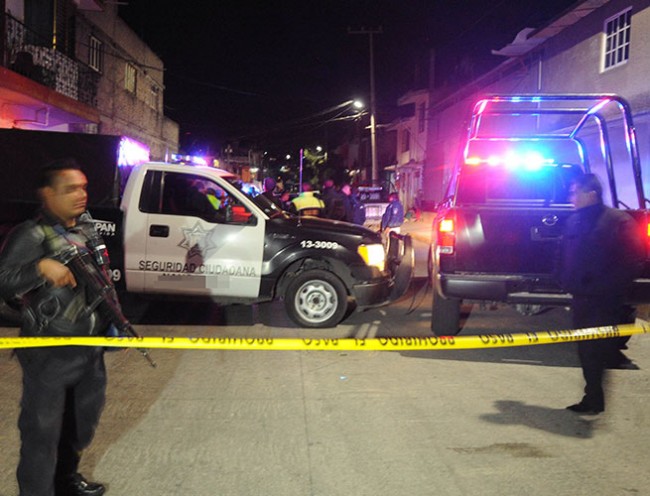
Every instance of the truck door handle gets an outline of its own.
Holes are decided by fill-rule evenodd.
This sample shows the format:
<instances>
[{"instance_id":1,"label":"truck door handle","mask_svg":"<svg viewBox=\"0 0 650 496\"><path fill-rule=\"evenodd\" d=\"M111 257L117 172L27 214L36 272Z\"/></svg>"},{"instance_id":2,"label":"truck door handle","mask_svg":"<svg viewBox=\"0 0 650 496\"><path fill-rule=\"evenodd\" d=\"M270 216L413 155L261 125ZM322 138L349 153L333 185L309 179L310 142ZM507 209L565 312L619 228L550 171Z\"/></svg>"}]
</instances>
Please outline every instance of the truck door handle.
<instances>
[{"instance_id":1,"label":"truck door handle","mask_svg":"<svg viewBox=\"0 0 650 496\"><path fill-rule=\"evenodd\" d=\"M149 231L149 235L152 237L168 237L169 235L169 226L165 225L151 225Z\"/></svg>"},{"instance_id":2,"label":"truck door handle","mask_svg":"<svg viewBox=\"0 0 650 496\"><path fill-rule=\"evenodd\" d=\"M544 229L536 226L531 228L530 232L531 234L531 240L536 241L545 241L549 240L560 239L562 234L560 230L554 230Z\"/></svg>"}]
</instances>

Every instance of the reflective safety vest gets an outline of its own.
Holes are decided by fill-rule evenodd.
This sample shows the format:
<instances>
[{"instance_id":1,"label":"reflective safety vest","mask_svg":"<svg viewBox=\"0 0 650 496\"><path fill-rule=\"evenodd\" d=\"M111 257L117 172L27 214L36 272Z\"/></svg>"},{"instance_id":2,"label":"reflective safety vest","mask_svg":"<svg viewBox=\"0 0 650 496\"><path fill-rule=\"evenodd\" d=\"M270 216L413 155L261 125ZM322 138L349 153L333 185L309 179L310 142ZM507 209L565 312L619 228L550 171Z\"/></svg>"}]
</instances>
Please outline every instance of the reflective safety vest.
<instances>
[{"instance_id":1,"label":"reflective safety vest","mask_svg":"<svg viewBox=\"0 0 650 496\"><path fill-rule=\"evenodd\" d=\"M220 199L213 195L210 194L206 195L206 196L215 210L219 209L221 205L221 203Z\"/></svg>"},{"instance_id":2,"label":"reflective safety vest","mask_svg":"<svg viewBox=\"0 0 650 496\"><path fill-rule=\"evenodd\" d=\"M323 201L315 196L315 192L309 191L301 193L299 196L292 200L292 204L299 215L310 215L317 216L321 213L325 206Z\"/></svg>"}]
</instances>

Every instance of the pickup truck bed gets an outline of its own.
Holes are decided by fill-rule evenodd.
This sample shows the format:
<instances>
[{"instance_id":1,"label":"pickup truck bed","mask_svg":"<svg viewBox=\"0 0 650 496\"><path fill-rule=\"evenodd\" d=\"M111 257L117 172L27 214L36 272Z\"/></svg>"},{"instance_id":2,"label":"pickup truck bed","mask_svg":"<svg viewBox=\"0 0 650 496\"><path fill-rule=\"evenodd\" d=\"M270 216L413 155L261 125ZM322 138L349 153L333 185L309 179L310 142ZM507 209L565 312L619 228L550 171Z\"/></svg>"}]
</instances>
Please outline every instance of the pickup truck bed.
<instances>
[{"instance_id":1,"label":"pickup truck bed","mask_svg":"<svg viewBox=\"0 0 650 496\"><path fill-rule=\"evenodd\" d=\"M432 330L438 335L457 334L461 329L461 302L503 302L518 305L570 305L572 297L561 289L558 283L559 250L566 221L573 212L568 190L574 178L585 172L595 172L606 187L606 203L625 210L638 221L640 238L648 239L648 217L630 111L626 101L614 95L513 95L487 97L478 102L470 119L462 153L449 185L447 196L438 206L433 226L430 260L432 282L435 289L432 312ZM631 302L650 301L650 264L646 263L644 275L636 281L630 298ZM630 146L620 147L621 140ZM636 202L639 208L629 208Z\"/></svg>"}]
</instances>

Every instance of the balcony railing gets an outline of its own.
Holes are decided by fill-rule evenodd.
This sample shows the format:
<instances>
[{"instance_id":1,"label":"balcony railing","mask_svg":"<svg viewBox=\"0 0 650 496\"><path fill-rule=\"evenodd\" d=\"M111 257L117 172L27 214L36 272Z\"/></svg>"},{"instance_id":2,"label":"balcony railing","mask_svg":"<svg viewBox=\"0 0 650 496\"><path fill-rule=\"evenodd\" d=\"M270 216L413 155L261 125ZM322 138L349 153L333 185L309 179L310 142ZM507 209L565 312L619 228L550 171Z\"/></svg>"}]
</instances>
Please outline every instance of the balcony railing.
<instances>
[{"instance_id":1,"label":"balcony railing","mask_svg":"<svg viewBox=\"0 0 650 496\"><path fill-rule=\"evenodd\" d=\"M100 75L84 63L73 59L63 53L52 48L51 41L44 40L36 33L30 30L22 23L8 14L4 14L5 20L5 40L4 53L2 59L8 68L43 85L51 88L58 92L85 104L97 107L97 88Z\"/></svg>"}]
</instances>

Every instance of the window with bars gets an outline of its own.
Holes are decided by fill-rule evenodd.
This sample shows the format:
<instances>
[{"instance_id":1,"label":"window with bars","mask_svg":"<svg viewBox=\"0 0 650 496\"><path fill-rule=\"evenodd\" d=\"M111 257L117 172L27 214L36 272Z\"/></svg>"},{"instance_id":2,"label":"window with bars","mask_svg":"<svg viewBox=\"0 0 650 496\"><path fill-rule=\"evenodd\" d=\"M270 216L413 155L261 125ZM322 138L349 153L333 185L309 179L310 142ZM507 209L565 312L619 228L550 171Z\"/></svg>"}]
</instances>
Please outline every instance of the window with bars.
<instances>
[{"instance_id":1,"label":"window with bars","mask_svg":"<svg viewBox=\"0 0 650 496\"><path fill-rule=\"evenodd\" d=\"M103 66L103 43L96 37L91 35L89 38L89 56L88 65L93 69L98 72L102 72Z\"/></svg>"},{"instance_id":2,"label":"window with bars","mask_svg":"<svg viewBox=\"0 0 650 496\"><path fill-rule=\"evenodd\" d=\"M631 19L632 9L629 8L606 20L604 24L603 70L607 70L614 67L621 65L627 62L629 58L630 39L631 31Z\"/></svg>"},{"instance_id":3,"label":"window with bars","mask_svg":"<svg viewBox=\"0 0 650 496\"><path fill-rule=\"evenodd\" d=\"M126 90L132 93L136 93L136 84L137 74L135 65L131 64L132 63L127 63L125 67L125 77L124 82Z\"/></svg>"}]
</instances>

